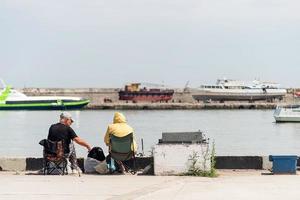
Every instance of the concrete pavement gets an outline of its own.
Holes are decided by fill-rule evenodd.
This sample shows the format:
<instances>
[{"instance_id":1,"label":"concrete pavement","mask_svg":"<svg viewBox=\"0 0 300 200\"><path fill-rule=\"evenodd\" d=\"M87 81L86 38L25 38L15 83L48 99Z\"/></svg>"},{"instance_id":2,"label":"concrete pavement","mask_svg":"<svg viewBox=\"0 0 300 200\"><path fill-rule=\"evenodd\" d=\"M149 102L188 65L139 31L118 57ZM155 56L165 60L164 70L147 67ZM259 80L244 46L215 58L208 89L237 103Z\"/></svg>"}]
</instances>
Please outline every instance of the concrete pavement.
<instances>
[{"instance_id":1,"label":"concrete pavement","mask_svg":"<svg viewBox=\"0 0 300 200\"><path fill-rule=\"evenodd\" d=\"M123 200L130 199L144 200L149 199L168 199L177 200L188 199L235 200L265 200L300 199L300 175L261 175L261 173L267 171L255 170L219 170L220 177L214 178L169 176L142 176L120 175L84 175L80 177L68 175L69 176L58 176L26 175L23 173L16 175L12 172L0 172L0 199L10 200L11 199L33 200L38 199L64 200L73 199L71 200L82 199L86 200L93 199L110 199L108 200L121 199Z\"/></svg>"}]
</instances>

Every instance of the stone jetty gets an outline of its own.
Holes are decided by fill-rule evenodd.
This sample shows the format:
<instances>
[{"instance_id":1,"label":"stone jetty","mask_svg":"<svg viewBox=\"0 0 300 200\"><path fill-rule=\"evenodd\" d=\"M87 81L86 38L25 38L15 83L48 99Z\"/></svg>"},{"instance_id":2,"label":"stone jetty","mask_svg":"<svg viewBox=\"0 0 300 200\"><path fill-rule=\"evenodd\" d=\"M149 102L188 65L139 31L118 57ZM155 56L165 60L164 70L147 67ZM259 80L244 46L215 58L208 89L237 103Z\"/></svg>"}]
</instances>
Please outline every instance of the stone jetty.
<instances>
[{"instance_id":1,"label":"stone jetty","mask_svg":"<svg viewBox=\"0 0 300 200\"><path fill-rule=\"evenodd\" d=\"M78 96L86 98L91 101L88 106L83 109L108 109L125 110L129 109L136 110L160 110L201 109L274 109L278 105L285 105L297 103L300 100L295 100L292 94L288 93L286 97L282 101L268 102L264 101L248 102L227 101L225 102L199 102L195 101L192 97L192 92L185 92L181 89L176 89L172 100L167 103L165 102L158 103L156 102L132 102L120 101L118 95L118 91L121 89L115 88L24 88L19 90L27 95L32 96L44 96L48 95L63 96Z\"/></svg>"}]
</instances>

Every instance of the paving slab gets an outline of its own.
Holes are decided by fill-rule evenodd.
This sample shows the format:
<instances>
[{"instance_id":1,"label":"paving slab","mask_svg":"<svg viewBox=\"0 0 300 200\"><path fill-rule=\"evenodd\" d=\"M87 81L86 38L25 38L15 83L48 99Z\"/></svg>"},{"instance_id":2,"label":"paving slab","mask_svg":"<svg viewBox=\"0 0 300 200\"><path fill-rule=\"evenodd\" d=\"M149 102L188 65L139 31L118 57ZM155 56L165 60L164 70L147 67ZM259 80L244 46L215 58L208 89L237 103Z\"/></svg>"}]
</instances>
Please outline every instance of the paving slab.
<instances>
[{"instance_id":1,"label":"paving slab","mask_svg":"<svg viewBox=\"0 0 300 200\"><path fill-rule=\"evenodd\" d=\"M300 183L300 175L262 175L262 173L267 173L267 171L255 170L219 170L219 177L215 178L193 177L171 176L155 176L109 175L84 175L80 177L72 175L60 176L26 175L24 173L4 172L0 172L0 199L10 200L11 199L34 200L49 199L53 200L84 199L84 200L103 199L115 200L120 199L136 199L140 200L153 199L169 199L176 200L189 199L234 200L266 200L299 199L300 193L299 187Z\"/></svg>"}]
</instances>

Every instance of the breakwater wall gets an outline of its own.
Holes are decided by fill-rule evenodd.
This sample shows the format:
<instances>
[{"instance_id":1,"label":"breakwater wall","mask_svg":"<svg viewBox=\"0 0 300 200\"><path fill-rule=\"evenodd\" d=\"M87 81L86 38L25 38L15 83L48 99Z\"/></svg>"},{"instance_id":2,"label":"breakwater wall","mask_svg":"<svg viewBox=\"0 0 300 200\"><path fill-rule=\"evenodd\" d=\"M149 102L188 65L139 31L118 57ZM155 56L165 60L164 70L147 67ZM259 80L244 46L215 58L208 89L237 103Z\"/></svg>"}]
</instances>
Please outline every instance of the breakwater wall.
<instances>
[{"instance_id":1,"label":"breakwater wall","mask_svg":"<svg viewBox=\"0 0 300 200\"><path fill-rule=\"evenodd\" d=\"M278 105L286 105L294 103L296 99L292 98L292 94L288 94L283 101L271 102L260 101L254 102L241 102L231 101L219 103L220 102L197 102L192 98L193 92L183 92L182 89L176 89L172 100L167 103L137 102L137 103L122 101L119 100L118 91L121 89L117 88L24 88L19 90L29 96L77 96L86 98L90 100L90 103L83 109L102 109L125 110L129 109L136 110L160 110L168 109L172 110L177 109L274 109Z\"/></svg>"},{"instance_id":2,"label":"breakwater wall","mask_svg":"<svg viewBox=\"0 0 300 200\"><path fill-rule=\"evenodd\" d=\"M105 103L107 104L94 105L86 107L86 109L98 109L105 110L103 109L124 110L182 110L213 109L272 109L276 108L277 104L275 103L211 103L207 104L203 103Z\"/></svg>"},{"instance_id":3,"label":"breakwater wall","mask_svg":"<svg viewBox=\"0 0 300 200\"><path fill-rule=\"evenodd\" d=\"M273 164L269 161L269 156L216 156L216 169L258 169L256 170L271 169ZM0 158L0 171L34 171L39 170L43 168L43 158ZM137 157L136 167L140 170L144 169L147 165L153 165L153 157ZM84 170L84 159L79 157L78 163L83 172ZM300 161L298 160L297 166L300 166Z\"/></svg>"}]
</instances>

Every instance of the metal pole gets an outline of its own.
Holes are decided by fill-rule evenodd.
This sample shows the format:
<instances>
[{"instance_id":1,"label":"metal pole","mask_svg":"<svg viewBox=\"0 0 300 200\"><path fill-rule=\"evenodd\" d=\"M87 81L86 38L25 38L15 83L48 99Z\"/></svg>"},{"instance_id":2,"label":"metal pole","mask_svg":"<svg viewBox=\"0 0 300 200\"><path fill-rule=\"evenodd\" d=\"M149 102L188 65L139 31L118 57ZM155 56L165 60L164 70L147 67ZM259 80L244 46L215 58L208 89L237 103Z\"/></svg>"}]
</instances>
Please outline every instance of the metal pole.
<instances>
[{"instance_id":1,"label":"metal pole","mask_svg":"<svg viewBox=\"0 0 300 200\"><path fill-rule=\"evenodd\" d=\"M144 148L143 137L141 140L142 148L142 153L144 157Z\"/></svg>"}]
</instances>

